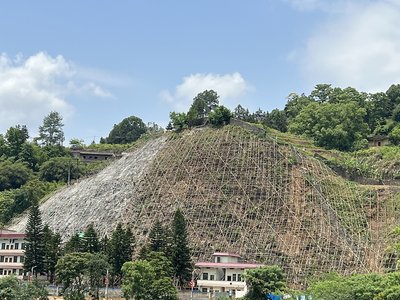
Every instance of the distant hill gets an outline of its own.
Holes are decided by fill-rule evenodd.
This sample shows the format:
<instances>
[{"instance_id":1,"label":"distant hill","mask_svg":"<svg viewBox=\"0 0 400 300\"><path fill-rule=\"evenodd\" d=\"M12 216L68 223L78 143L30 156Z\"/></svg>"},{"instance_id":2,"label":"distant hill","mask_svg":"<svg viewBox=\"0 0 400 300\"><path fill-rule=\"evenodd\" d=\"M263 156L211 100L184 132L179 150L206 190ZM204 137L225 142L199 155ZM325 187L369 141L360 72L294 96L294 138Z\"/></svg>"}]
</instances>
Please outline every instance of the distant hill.
<instances>
[{"instance_id":1,"label":"distant hill","mask_svg":"<svg viewBox=\"0 0 400 300\"><path fill-rule=\"evenodd\" d=\"M373 185L358 185L339 176L319 159L314 158L313 154L262 130L254 130L250 127L228 125L220 129L205 128L167 134L151 140L114 162L98 174L61 190L41 205L44 222L67 238L77 231L82 231L91 222L102 235L110 233L119 221L131 226L136 238L136 251L147 241L149 230L156 220L168 224L176 209L180 208L187 218L193 258L197 260L208 260L214 251L226 251L240 253L246 260L282 266L293 285L303 284L308 276L329 271L336 271L343 273L381 271L390 266L391 262L386 252L390 242L389 233L398 222L399 204L398 190L397 186ZM27 219L14 221L13 229L22 230Z\"/></svg>"}]
</instances>

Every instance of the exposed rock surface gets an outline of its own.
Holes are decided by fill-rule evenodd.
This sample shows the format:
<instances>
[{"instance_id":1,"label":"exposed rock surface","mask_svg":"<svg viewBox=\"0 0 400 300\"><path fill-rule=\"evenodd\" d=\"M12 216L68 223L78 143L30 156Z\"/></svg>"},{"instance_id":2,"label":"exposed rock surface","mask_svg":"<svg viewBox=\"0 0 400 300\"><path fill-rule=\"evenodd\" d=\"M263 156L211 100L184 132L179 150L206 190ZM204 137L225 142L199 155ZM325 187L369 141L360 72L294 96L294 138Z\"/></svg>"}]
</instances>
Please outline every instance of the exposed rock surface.
<instances>
[{"instance_id":1,"label":"exposed rock surface","mask_svg":"<svg viewBox=\"0 0 400 300\"><path fill-rule=\"evenodd\" d=\"M142 147L133 152L126 154L96 175L64 188L49 199L40 207L42 214L43 222L49 225L52 229L61 234L64 240L75 233L83 230L91 223L95 224L96 228L101 235L111 232L119 221L123 222L126 215L126 209L128 205L135 197L138 192L138 182L166 141L166 137L162 137L147 143ZM20 231L24 229L28 218L24 217L18 223L11 226L12 229Z\"/></svg>"}]
</instances>

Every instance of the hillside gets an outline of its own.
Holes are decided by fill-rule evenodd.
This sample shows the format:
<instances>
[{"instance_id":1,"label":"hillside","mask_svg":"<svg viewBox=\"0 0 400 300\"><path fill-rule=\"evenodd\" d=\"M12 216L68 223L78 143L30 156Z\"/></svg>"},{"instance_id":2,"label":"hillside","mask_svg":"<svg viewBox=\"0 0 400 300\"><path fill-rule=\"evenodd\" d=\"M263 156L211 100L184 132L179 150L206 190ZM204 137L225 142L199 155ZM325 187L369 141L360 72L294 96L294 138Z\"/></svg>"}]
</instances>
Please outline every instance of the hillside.
<instances>
[{"instance_id":1,"label":"hillside","mask_svg":"<svg viewBox=\"0 0 400 300\"><path fill-rule=\"evenodd\" d=\"M220 129L205 128L176 134L168 134L148 142L143 146L126 155L93 177L84 180L57 193L41 206L44 221L66 238L93 222L101 234L109 233L119 220L131 226L136 237L138 251L146 241L148 232L156 219L168 224L176 208L181 208L187 219L194 259L208 260L215 250L238 252L247 260L282 266L293 284L303 284L307 277L321 272L336 271L342 273L380 271L384 270L389 231L397 224L399 203L396 187L382 186L362 186L349 182L338 176L319 160L305 154L288 143L280 143L262 133L255 134L243 128L231 125ZM21 230L26 220L22 219L12 227Z\"/></svg>"}]
</instances>

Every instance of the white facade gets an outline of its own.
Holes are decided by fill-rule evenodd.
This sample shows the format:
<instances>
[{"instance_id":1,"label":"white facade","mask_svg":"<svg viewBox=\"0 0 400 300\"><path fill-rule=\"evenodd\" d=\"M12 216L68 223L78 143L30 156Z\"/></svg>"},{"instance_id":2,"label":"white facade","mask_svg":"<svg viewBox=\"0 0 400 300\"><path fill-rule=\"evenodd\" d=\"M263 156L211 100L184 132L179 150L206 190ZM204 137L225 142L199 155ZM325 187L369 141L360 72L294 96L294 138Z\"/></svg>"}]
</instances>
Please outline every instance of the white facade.
<instances>
[{"instance_id":1,"label":"white facade","mask_svg":"<svg viewBox=\"0 0 400 300\"><path fill-rule=\"evenodd\" d=\"M195 264L199 275L197 282L197 286L201 292L213 293L226 292L231 294L236 297L244 295L247 289L244 281L243 274L245 270L260 267L260 264L251 264L240 262L240 256L236 254L219 252L213 254L213 262L199 262Z\"/></svg>"},{"instance_id":2,"label":"white facade","mask_svg":"<svg viewBox=\"0 0 400 300\"><path fill-rule=\"evenodd\" d=\"M0 276L14 275L20 278L24 275L23 267L24 259L25 238L25 234L14 232L16 231L4 230L0 229Z\"/></svg>"}]
</instances>

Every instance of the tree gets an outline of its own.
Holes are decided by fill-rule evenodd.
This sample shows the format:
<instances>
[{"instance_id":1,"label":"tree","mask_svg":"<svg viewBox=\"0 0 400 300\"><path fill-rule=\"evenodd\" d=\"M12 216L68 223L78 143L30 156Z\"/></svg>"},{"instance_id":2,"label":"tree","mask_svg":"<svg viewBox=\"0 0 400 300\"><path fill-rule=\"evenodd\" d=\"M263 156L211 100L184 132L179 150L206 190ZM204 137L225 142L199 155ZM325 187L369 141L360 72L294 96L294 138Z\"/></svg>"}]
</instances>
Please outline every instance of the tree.
<instances>
[{"instance_id":1,"label":"tree","mask_svg":"<svg viewBox=\"0 0 400 300\"><path fill-rule=\"evenodd\" d=\"M285 113L283 110L275 109L268 113L267 113L263 121L262 122L265 126L276 129L282 132L286 132L287 130L287 118Z\"/></svg>"},{"instance_id":2,"label":"tree","mask_svg":"<svg viewBox=\"0 0 400 300\"><path fill-rule=\"evenodd\" d=\"M74 233L76 234L72 235L65 245L64 249L65 253L84 252L83 249L83 242L79 234L78 233Z\"/></svg>"},{"instance_id":3,"label":"tree","mask_svg":"<svg viewBox=\"0 0 400 300\"><path fill-rule=\"evenodd\" d=\"M54 281L56 266L58 260L61 255L61 236L52 232L48 225L45 225L43 229L44 249L44 272L46 272L48 280L52 283Z\"/></svg>"},{"instance_id":4,"label":"tree","mask_svg":"<svg viewBox=\"0 0 400 300\"><path fill-rule=\"evenodd\" d=\"M0 278L0 299L3 300L48 300L47 294L48 295L46 288L37 281L27 283L23 283L19 281L16 277L12 276L6 276Z\"/></svg>"},{"instance_id":5,"label":"tree","mask_svg":"<svg viewBox=\"0 0 400 300\"><path fill-rule=\"evenodd\" d=\"M126 299L145 300L161 299L164 300L178 300L176 289L170 276L172 270L170 261L159 252L151 252L149 255L149 260L140 260L133 262L126 262L122 268L123 275L122 290Z\"/></svg>"},{"instance_id":6,"label":"tree","mask_svg":"<svg viewBox=\"0 0 400 300\"><path fill-rule=\"evenodd\" d=\"M188 238L185 219L181 211L179 209L175 212L172 224L173 247L172 245L172 262L175 272L174 276L178 283L181 287L191 279L192 271L192 264L190 254L190 249L188 243Z\"/></svg>"},{"instance_id":7,"label":"tree","mask_svg":"<svg viewBox=\"0 0 400 300\"><path fill-rule=\"evenodd\" d=\"M66 295L65 299L69 300L84 300L84 291L86 287L86 277L89 261L93 254L87 253L83 253L77 252L67 254L59 259L57 263L56 268L57 281L63 284L63 289Z\"/></svg>"},{"instance_id":8,"label":"tree","mask_svg":"<svg viewBox=\"0 0 400 300\"><path fill-rule=\"evenodd\" d=\"M268 293L272 293L281 292L286 288L286 284L282 270L276 266L264 266L254 269L246 270L244 276L249 289L246 295L246 299L250 300L254 300L265 299L265 297Z\"/></svg>"},{"instance_id":9,"label":"tree","mask_svg":"<svg viewBox=\"0 0 400 300\"><path fill-rule=\"evenodd\" d=\"M27 141L29 137L28 131L25 125L17 125L14 127L10 127L7 131L5 135L9 152L8 154L10 157L14 157L17 159L19 156L23 146Z\"/></svg>"},{"instance_id":10,"label":"tree","mask_svg":"<svg viewBox=\"0 0 400 300\"><path fill-rule=\"evenodd\" d=\"M234 110L233 116L238 119L247 122L251 122L251 120L252 120L250 115L249 110L244 108L239 104Z\"/></svg>"},{"instance_id":11,"label":"tree","mask_svg":"<svg viewBox=\"0 0 400 300\"><path fill-rule=\"evenodd\" d=\"M164 252L166 247L166 231L161 224L159 220L156 220L150 231L149 236L150 243L149 244L149 250L152 251L160 251Z\"/></svg>"},{"instance_id":12,"label":"tree","mask_svg":"<svg viewBox=\"0 0 400 300\"><path fill-rule=\"evenodd\" d=\"M329 149L336 149L344 151L357 150L355 145L365 143L365 139L369 129L364 120L366 114L366 110L353 101L348 102L334 103L319 103L313 102L301 110L301 111L289 124L289 131L293 133L306 135L314 139L315 143L319 146Z\"/></svg>"},{"instance_id":13,"label":"tree","mask_svg":"<svg viewBox=\"0 0 400 300\"><path fill-rule=\"evenodd\" d=\"M214 111L214 109L218 106L219 102L219 97L217 93L213 90L206 90L196 95L190 108L189 111L194 111L197 118L202 119L206 118L210 112Z\"/></svg>"},{"instance_id":14,"label":"tree","mask_svg":"<svg viewBox=\"0 0 400 300\"><path fill-rule=\"evenodd\" d=\"M62 145L64 138L64 133L62 129L64 125L62 122L63 118L58 112L53 111L48 114L50 115L45 116L43 120L43 124L39 128L39 137L35 139L41 142L42 145Z\"/></svg>"},{"instance_id":15,"label":"tree","mask_svg":"<svg viewBox=\"0 0 400 300\"><path fill-rule=\"evenodd\" d=\"M29 179L32 175L32 171L25 166L24 164L20 163L13 163L7 160L7 161L0 162L0 191L8 189L13 189L18 188L25 184Z\"/></svg>"},{"instance_id":16,"label":"tree","mask_svg":"<svg viewBox=\"0 0 400 300\"><path fill-rule=\"evenodd\" d=\"M227 108L221 105L222 106L217 106L214 111L210 112L208 116L209 121L212 125L217 126L222 126L228 124L229 124L232 115L231 111Z\"/></svg>"},{"instance_id":17,"label":"tree","mask_svg":"<svg viewBox=\"0 0 400 300\"><path fill-rule=\"evenodd\" d=\"M133 247L133 238L132 233L130 229L124 230L121 223L119 223L113 233L109 242L109 250L108 257L111 267L112 271L112 275L118 280L122 275L122 270L121 272L122 265L126 262L131 260L132 253Z\"/></svg>"},{"instance_id":18,"label":"tree","mask_svg":"<svg viewBox=\"0 0 400 300\"><path fill-rule=\"evenodd\" d=\"M45 254L44 247L44 241L43 228L40 210L39 209L38 204L34 203L31 207L29 212L28 221L26 227L26 244L24 266L25 271L33 271L36 276L44 271L44 258Z\"/></svg>"},{"instance_id":19,"label":"tree","mask_svg":"<svg viewBox=\"0 0 400 300\"><path fill-rule=\"evenodd\" d=\"M171 112L170 115L171 122L173 126L173 128L177 131L179 131L187 127L188 125L187 121L187 117L186 113L181 113Z\"/></svg>"},{"instance_id":20,"label":"tree","mask_svg":"<svg viewBox=\"0 0 400 300\"><path fill-rule=\"evenodd\" d=\"M41 179L49 182L68 182L68 178L69 180L78 179L83 173L83 165L79 164L79 160L68 157L56 157L50 159L41 165L39 171L39 175Z\"/></svg>"},{"instance_id":21,"label":"tree","mask_svg":"<svg viewBox=\"0 0 400 300\"><path fill-rule=\"evenodd\" d=\"M93 226L93 223L91 223L84 232L82 246L83 252L96 253L100 252L100 245L98 237L96 232Z\"/></svg>"},{"instance_id":22,"label":"tree","mask_svg":"<svg viewBox=\"0 0 400 300\"><path fill-rule=\"evenodd\" d=\"M107 138L107 143L114 144L125 144L133 142L137 140L142 134L146 132L146 126L141 119L135 116L131 116L122 120L119 124L115 124L109 134Z\"/></svg>"},{"instance_id":23,"label":"tree","mask_svg":"<svg viewBox=\"0 0 400 300\"><path fill-rule=\"evenodd\" d=\"M107 274L107 270L111 267L107 261L107 257L105 255L98 253L94 253L90 258L87 267L87 275L89 279L89 285L91 292L95 299L99 300L99 290L102 285L102 281Z\"/></svg>"}]
</instances>

